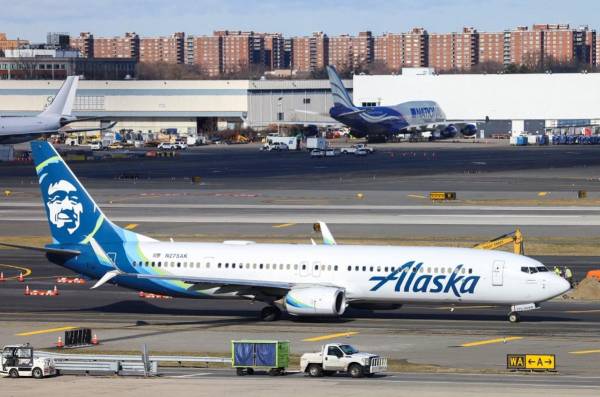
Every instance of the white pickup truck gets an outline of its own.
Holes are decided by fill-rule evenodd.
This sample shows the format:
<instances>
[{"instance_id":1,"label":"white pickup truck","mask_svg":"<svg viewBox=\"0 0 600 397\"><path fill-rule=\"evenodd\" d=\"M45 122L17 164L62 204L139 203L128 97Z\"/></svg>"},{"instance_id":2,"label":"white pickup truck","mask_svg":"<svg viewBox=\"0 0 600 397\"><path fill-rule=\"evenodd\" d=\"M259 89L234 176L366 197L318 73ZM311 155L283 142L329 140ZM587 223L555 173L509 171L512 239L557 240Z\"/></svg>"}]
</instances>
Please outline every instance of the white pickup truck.
<instances>
[{"instance_id":1,"label":"white pickup truck","mask_svg":"<svg viewBox=\"0 0 600 397\"><path fill-rule=\"evenodd\" d=\"M370 154L374 152L374 149L364 144L356 144L349 147L344 147L339 150L343 154L354 154L358 151L365 151Z\"/></svg>"},{"instance_id":2,"label":"white pickup truck","mask_svg":"<svg viewBox=\"0 0 600 397\"><path fill-rule=\"evenodd\" d=\"M331 375L335 373L346 373L355 378L359 378L365 376L372 376L376 373L385 372L387 369L387 359L373 354L360 352L352 346L347 344L332 343L323 346L321 352L311 353L306 353L301 356L301 372L306 373L312 377L318 377L326 375Z\"/></svg>"}]
</instances>

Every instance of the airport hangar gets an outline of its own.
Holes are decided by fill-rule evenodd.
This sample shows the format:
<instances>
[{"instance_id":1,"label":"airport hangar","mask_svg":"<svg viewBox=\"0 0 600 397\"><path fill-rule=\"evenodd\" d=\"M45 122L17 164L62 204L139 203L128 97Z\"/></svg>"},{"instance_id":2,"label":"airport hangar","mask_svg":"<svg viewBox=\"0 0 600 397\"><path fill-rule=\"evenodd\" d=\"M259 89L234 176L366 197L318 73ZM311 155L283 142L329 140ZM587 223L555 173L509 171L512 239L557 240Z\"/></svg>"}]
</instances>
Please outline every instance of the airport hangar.
<instances>
[{"instance_id":1,"label":"airport hangar","mask_svg":"<svg viewBox=\"0 0 600 397\"><path fill-rule=\"evenodd\" d=\"M106 121L80 122L79 126L95 126L113 120L119 122L116 129L131 129L135 131L152 132L175 128L180 135L193 135L213 131L249 127L258 129L282 123L324 122L338 124L326 115L332 104L329 82L325 80L222 80L146 81L131 80L115 81L91 81L81 80L73 112L80 117L106 117ZM0 116L15 116L32 115L39 112L50 102L63 81L22 80L0 81ZM352 80L344 81L351 91Z\"/></svg>"},{"instance_id":2,"label":"airport hangar","mask_svg":"<svg viewBox=\"0 0 600 397\"><path fill-rule=\"evenodd\" d=\"M119 81L81 81L75 106L75 114L81 117L105 117L119 122L116 128L147 132L171 129L182 135L194 135L212 131L248 127L259 129L287 122L302 123L321 122L337 124L326 115L332 104L328 80L215 80L151 81L123 80ZM353 80L344 81L350 92L354 91L355 103L362 106L391 105L404 101L431 99L438 102L450 120L480 120L477 126L487 134L517 132L542 133L545 129L576 124L596 124L600 122L600 74L452 74L446 75L406 73L402 75L356 75ZM61 85L62 81L24 80L0 81L0 116L29 115L39 112L51 99ZM80 125L96 126L100 122L88 122ZM487 123L483 122L487 116L491 120Z\"/></svg>"}]
</instances>

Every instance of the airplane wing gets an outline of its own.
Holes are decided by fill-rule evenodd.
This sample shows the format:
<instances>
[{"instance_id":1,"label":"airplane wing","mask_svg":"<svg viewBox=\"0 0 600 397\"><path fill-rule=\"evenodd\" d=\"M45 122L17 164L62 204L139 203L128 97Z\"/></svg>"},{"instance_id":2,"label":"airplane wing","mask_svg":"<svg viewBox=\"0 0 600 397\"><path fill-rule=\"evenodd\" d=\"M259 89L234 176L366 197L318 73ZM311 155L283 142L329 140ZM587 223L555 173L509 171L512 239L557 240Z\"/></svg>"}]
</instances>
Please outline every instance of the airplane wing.
<instances>
[{"instance_id":1,"label":"airplane wing","mask_svg":"<svg viewBox=\"0 0 600 397\"><path fill-rule=\"evenodd\" d=\"M118 122L113 122L108 125L104 127L94 127L84 128L70 129L72 128L66 129L62 129L64 128L53 130L48 130L36 131L29 133L25 133L21 135L37 134L39 135L52 134L56 134L61 132L68 133L82 132L95 131L104 131L113 128Z\"/></svg>"}]
</instances>

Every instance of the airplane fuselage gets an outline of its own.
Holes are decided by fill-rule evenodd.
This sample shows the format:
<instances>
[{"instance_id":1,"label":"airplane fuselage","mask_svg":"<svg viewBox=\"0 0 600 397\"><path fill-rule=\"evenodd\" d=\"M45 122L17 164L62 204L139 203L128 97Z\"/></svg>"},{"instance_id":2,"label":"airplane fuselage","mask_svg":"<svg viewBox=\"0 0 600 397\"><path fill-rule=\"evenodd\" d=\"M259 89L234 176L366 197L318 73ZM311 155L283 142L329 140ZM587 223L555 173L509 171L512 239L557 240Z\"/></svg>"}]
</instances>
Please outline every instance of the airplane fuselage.
<instances>
[{"instance_id":1,"label":"airplane fuselage","mask_svg":"<svg viewBox=\"0 0 600 397\"><path fill-rule=\"evenodd\" d=\"M380 135L391 136L412 128L421 127L425 125L434 125L442 123L446 123L446 117L443 111L437 103L433 101L411 101L392 106L358 107L359 113L340 104L336 104L330 110L330 116L336 120L346 125L355 131L361 132L365 135Z\"/></svg>"},{"instance_id":2,"label":"airplane fuselage","mask_svg":"<svg viewBox=\"0 0 600 397\"><path fill-rule=\"evenodd\" d=\"M235 284L235 280L258 280L295 285L335 286L344 289L347 301L398 303L427 302L505 304L509 305L545 301L564 292L568 285L565 280L548 271L541 263L530 258L499 251L433 247L341 246L282 244L262 244L127 242L122 244L103 244L104 249L119 269L127 273L198 278L223 279L223 285ZM226 288L168 279L139 279L117 276L112 282L131 289L189 298L254 298L256 292L251 288L229 292ZM81 250L82 254L65 262L49 256L51 261L93 278L99 278L112 268L98 260L97 256L85 246L72 246L73 249ZM525 272L523 268L541 269L533 273Z\"/></svg>"},{"instance_id":3,"label":"airplane fuselage","mask_svg":"<svg viewBox=\"0 0 600 397\"><path fill-rule=\"evenodd\" d=\"M35 139L51 131L55 131L61 128L60 117L52 116L45 116L40 115L31 117L0 117L0 144L13 144L25 142Z\"/></svg>"}]
</instances>

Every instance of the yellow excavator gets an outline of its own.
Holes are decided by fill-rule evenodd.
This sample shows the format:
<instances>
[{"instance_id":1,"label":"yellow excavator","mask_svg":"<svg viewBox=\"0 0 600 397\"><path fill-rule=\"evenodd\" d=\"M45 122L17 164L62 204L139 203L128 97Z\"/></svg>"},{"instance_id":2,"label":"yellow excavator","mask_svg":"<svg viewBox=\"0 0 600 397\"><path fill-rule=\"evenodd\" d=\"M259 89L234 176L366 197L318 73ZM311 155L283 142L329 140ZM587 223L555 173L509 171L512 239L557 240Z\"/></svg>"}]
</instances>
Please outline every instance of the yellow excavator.
<instances>
[{"instance_id":1,"label":"yellow excavator","mask_svg":"<svg viewBox=\"0 0 600 397\"><path fill-rule=\"evenodd\" d=\"M520 229L518 228L513 232L503 235L491 240L476 245L472 248L481 249L496 249L509 244L513 243L513 253L520 255L524 255L524 241L523 236Z\"/></svg>"}]
</instances>

